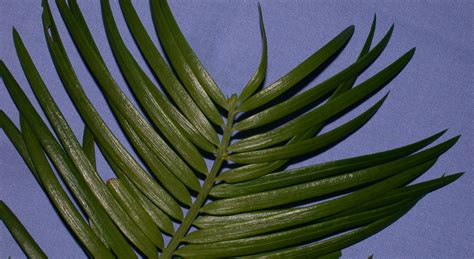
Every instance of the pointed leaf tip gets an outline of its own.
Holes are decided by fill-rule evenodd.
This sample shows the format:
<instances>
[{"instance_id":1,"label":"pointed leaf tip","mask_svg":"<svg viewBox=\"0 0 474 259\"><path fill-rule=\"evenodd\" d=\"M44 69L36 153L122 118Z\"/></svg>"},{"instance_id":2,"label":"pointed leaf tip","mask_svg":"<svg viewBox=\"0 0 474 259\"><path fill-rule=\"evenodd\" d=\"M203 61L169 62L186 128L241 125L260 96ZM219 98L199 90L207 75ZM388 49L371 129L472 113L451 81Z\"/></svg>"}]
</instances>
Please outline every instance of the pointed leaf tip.
<instances>
[{"instance_id":1,"label":"pointed leaf tip","mask_svg":"<svg viewBox=\"0 0 474 259\"><path fill-rule=\"evenodd\" d=\"M355 30L355 25L352 25L348 26L346 30L347 30L347 32L352 34Z\"/></svg>"},{"instance_id":2,"label":"pointed leaf tip","mask_svg":"<svg viewBox=\"0 0 474 259\"><path fill-rule=\"evenodd\" d=\"M12 33L13 37L18 36L18 32L15 26L12 26Z\"/></svg>"}]
</instances>

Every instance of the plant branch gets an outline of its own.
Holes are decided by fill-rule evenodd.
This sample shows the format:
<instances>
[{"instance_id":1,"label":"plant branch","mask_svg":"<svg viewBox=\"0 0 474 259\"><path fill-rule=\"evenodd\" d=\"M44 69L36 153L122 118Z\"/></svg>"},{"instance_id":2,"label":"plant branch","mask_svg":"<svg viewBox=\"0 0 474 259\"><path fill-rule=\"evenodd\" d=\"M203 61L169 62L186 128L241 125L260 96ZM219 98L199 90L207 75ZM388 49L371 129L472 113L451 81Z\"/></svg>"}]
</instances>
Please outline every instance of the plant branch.
<instances>
[{"instance_id":1,"label":"plant branch","mask_svg":"<svg viewBox=\"0 0 474 259\"><path fill-rule=\"evenodd\" d=\"M204 204L213 185L216 177L220 170L223 162L227 155L227 150L232 134L233 123L237 108L237 101L238 99L236 95L232 95L232 97L228 99L229 104L229 108L227 120L222 139L219 145L216 157L210 172L201 188L197 197L191 206L181 224L168 245L163 251L161 258L171 258L174 252L183 238L189 230L193 222L198 215L201 208Z\"/></svg>"}]
</instances>

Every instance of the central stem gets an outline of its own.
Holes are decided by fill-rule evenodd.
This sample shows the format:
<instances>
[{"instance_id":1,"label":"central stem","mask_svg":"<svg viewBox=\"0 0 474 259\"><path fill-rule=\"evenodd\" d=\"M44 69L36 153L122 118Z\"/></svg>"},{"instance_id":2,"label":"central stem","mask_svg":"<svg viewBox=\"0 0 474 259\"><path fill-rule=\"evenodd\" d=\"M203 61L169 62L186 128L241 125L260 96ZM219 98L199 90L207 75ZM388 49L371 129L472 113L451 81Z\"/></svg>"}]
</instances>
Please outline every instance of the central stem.
<instances>
[{"instance_id":1,"label":"central stem","mask_svg":"<svg viewBox=\"0 0 474 259\"><path fill-rule=\"evenodd\" d=\"M195 200L191 206L177 231L176 231L167 247L163 251L161 258L171 258L174 252L183 238L191 227L193 222L198 215L201 208L204 204L210 191L214 184L215 179L221 168L223 162L227 153L227 148L230 142L232 131L233 123L236 111L237 101L237 96L233 94L229 101L230 103L227 120L222 139L217 150L216 158L210 172L205 181Z\"/></svg>"}]
</instances>

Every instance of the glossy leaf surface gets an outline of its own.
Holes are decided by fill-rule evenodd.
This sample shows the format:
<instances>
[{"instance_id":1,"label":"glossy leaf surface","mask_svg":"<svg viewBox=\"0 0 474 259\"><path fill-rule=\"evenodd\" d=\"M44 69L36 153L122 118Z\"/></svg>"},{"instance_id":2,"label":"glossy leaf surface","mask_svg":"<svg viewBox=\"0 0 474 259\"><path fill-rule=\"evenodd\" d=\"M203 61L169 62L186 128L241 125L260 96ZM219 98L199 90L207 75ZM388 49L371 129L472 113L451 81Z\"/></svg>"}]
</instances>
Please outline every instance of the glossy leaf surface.
<instances>
[{"instance_id":1,"label":"glossy leaf surface","mask_svg":"<svg viewBox=\"0 0 474 259\"><path fill-rule=\"evenodd\" d=\"M240 93L227 98L192 48L166 0L150 0L150 9L154 28L147 28L130 0L99 1L107 43L96 40L76 0L56 0L55 4L69 34L60 35L48 2L44 0L42 19L44 34L55 69L71 101L84 123L81 142L51 93L52 87L44 81L35 59L28 51L33 43L24 41L15 29L13 39L21 66L45 119L4 63L0 61L0 76L20 115L21 131L5 113L0 112L0 125L68 227L88 256L100 258L133 258L139 256L150 258L192 257L197 258L231 257L286 258L302 257L339 258L343 249L382 230L404 215L424 196L457 180L462 172L414 184L408 185L429 170L458 140L458 136L431 146L445 131L399 148L297 168L285 169L295 161L309 158L344 141L373 118L388 98L387 94L357 115L330 129L324 129L384 88L409 64L415 52L413 47L356 85L357 78L385 52L394 31L394 25L372 46L376 33L376 16L357 55L344 69L329 76L319 84L298 94L298 86L331 63L348 45L355 32L355 26L350 25L279 79L265 87L266 72L271 59L263 6L255 6L255 24L260 30L261 49L258 65ZM82 86L84 79L77 76L71 58L74 50L78 52L129 143L123 143L103 118ZM19 241L28 256L39 257L45 256L0 202L1 217L8 220L15 237L19 233ZM127 86L120 85L120 77L105 60L107 54L99 50L108 45ZM104 180L96 163L101 154L110 167L112 179ZM134 43L130 41L120 26L119 15L111 10L118 4ZM62 43L67 36L71 38L76 50L67 49ZM153 38L152 31L156 31L163 53ZM143 57L135 57L133 43ZM133 96L128 96L122 87L129 87Z\"/></svg>"}]
</instances>

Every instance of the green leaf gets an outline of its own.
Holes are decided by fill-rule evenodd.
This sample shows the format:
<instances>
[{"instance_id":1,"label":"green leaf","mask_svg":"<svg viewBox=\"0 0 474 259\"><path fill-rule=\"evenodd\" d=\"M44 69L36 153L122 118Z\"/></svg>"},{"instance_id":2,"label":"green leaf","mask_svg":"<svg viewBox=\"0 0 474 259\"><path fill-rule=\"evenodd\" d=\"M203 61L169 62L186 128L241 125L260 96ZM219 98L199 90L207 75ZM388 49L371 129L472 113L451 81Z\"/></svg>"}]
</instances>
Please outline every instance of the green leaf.
<instances>
[{"instance_id":1,"label":"green leaf","mask_svg":"<svg viewBox=\"0 0 474 259\"><path fill-rule=\"evenodd\" d=\"M44 157L43 150L34 146L37 141L36 137L31 134L31 130L27 132L29 128L23 118L22 120L23 128L27 128L25 134L30 133L27 137L31 138L31 143L33 149L38 149L38 152L34 152L38 159L35 163L39 163L43 171L38 174L32 157L27 149L27 145L23 139L24 135L19 130L5 115L0 112L0 124L10 140L15 146L22 147L22 159L29 165L30 169L35 176L38 182L55 204L62 204L66 202L66 205L62 205L57 209L64 217L68 217L68 215L75 215L77 212L75 207L67 207L69 198L65 194L62 189L51 170L49 163L44 163ZM98 232L94 231L97 234L102 234L99 238L111 246L113 250L119 253L130 256L131 259L135 256L133 252L128 246L124 246L127 242L107 216L101 221L99 220L96 228ZM86 204L86 210L90 215L94 216L93 212L89 211ZM58 197L66 197L65 201L58 200ZM106 215L103 213L97 212L97 215ZM67 223L71 219L65 219ZM44 185L43 181L49 183ZM75 230L75 225L71 228ZM54 194L58 192L58 196Z\"/></svg>"},{"instance_id":2,"label":"green leaf","mask_svg":"<svg viewBox=\"0 0 474 259\"><path fill-rule=\"evenodd\" d=\"M173 234L174 230L172 221L164 212L157 207L144 195L128 180L125 176L122 180L124 185L128 187L128 190L133 193L137 198L138 196L138 201L156 225L165 232L169 234Z\"/></svg>"},{"instance_id":3,"label":"green leaf","mask_svg":"<svg viewBox=\"0 0 474 259\"><path fill-rule=\"evenodd\" d=\"M106 32L114 55L119 66L135 96L155 125L163 134L170 144L182 157L185 161L197 169L204 164L204 160L192 142L209 152L215 152L215 147L199 134L188 138L190 132L186 133L180 128L174 122L183 117L179 112L156 87L140 67L125 45L116 26L108 0L102 0L102 11Z\"/></svg>"},{"instance_id":4,"label":"green leaf","mask_svg":"<svg viewBox=\"0 0 474 259\"><path fill-rule=\"evenodd\" d=\"M307 225L284 231L240 239L206 244L191 244L177 250L176 255L187 257L199 256L212 257L228 257L257 254L258 253L280 249L290 246L297 245L326 236L330 236L356 227L371 223L379 219L414 205L414 201L411 199L383 207L334 219Z\"/></svg>"},{"instance_id":5,"label":"green leaf","mask_svg":"<svg viewBox=\"0 0 474 259\"><path fill-rule=\"evenodd\" d=\"M33 161L44 190L52 202L58 210L63 219L68 225L75 235L93 256L99 257L114 258L106 246L89 227L79 212L69 198L54 174L39 142L28 123L23 119L20 120L23 132L23 137ZM111 246L116 247L116 243L110 243ZM108 240L113 242L111 239Z\"/></svg>"},{"instance_id":6,"label":"green leaf","mask_svg":"<svg viewBox=\"0 0 474 259\"><path fill-rule=\"evenodd\" d=\"M154 236L152 231L146 228L140 232L132 219L114 198L85 154L81 146L43 82L18 34L14 31L15 46L23 69L36 97L47 116L49 121L53 127L69 157L81 175L92 192L96 197L100 204L111 218L131 240L136 240L144 239L143 234L152 240ZM25 109L19 108L23 115L28 109L33 110L24 93L18 94L21 90L16 90L17 95L12 93L16 89L12 88L9 91L17 105L22 106L21 101L29 107ZM27 115L24 116L30 121L34 120L28 119Z\"/></svg>"},{"instance_id":7,"label":"green leaf","mask_svg":"<svg viewBox=\"0 0 474 259\"><path fill-rule=\"evenodd\" d=\"M168 215L160 209L151 201L144 195L143 191L138 190L136 186L132 182L121 170L107 154L108 153L104 153L105 158L113 170L120 178L121 183L125 186L128 192L133 193L130 195L137 197L136 201L137 200L152 220L156 225L167 233L173 233L173 227L172 222Z\"/></svg>"},{"instance_id":8,"label":"green leaf","mask_svg":"<svg viewBox=\"0 0 474 259\"><path fill-rule=\"evenodd\" d=\"M306 207L288 209L280 211L280 213L246 221L242 223L229 224L225 226L198 230L190 233L183 239L187 242L205 242L205 243L237 239L270 232L309 222L332 215L357 206L372 199L372 198L386 193L391 190L404 185L424 173L433 165L435 161L431 161L396 175L370 186L341 197ZM215 215L227 215L226 211L216 211Z\"/></svg>"},{"instance_id":9,"label":"green leaf","mask_svg":"<svg viewBox=\"0 0 474 259\"><path fill-rule=\"evenodd\" d=\"M269 162L277 160L286 159L304 155L308 153L316 151L333 144L348 136L364 125L376 113L387 97L387 95L362 114L348 122L328 132L318 136L304 140L295 144L290 144L282 146L254 151L235 154L228 157L228 160L242 164Z\"/></svg>"},{"instance_id":10,"label":"green leaf","mask_svg":"<svg viewBox=\"0 0 474 259\"><path fill-rule=\"evenodd\" d=\"M351 158L323 163L290 170L281 171L252 180L240 183L230 184L220 184L213 187L210 194L215 197L231 197L282 187L307 181L315 180L353 170L356 170L384 163L398 159L420 150L433 142L443 135L447 131L445 130L434 135L417 142L405 146L390 150ZM231 183L235 178L239 179L239 175L226 175L222 174L221 179ZM244 175L245 172L238 172Z\"/></svg>"},{"instance_id":11,"label":"green leaf","mask_svg":"<svg viewBox=\"0 0 474 259\"><path fill-rule=\"evenodd\" d=\"M243 166L228 170L220 174L217 178L218 181L223 180L229 183L241 182L257 178L266 174L272 172L286 164L289 160L281 160L276 162L252 164ZM324 127L323 123L312 128L305 132L290 139L287 143L288 145L300 142L317 134ZM375 15L371 28L358 58L359 61L369 51L375 31L376 21ZM355 77L350 80L340 85L328 100L331 100L350 89L356 81L357 77Z\"/></svg>"},{"instance_id":12,"label":"green leaf","mask_svg":"<svg viewBox=\"0 0 474 259\"><path fill-rule=\"evenodd\" d=\"M86 155L94 169L97 170L97 167L95 155L95 142L93 133L90 130L86 125L84 128L83 135L82 146L84 154Z\"/></svg>"},{"instance_id":13,"label":"green leaf","mask_svg":"<svg viewBox=\"0 0 474 259\"><path fill-rule=\"evenodd\" d=\"M397 74L406 66L414 54L415 48L405 54L386 68L371 78L362 83L358 86L342 94L333 100L305 114L300 116L285 124L277 128L264 133L255 135L251 137L241 140L229 146L229 150L235 152L239 152L255 150L275 144L285 140L310 128L311 127L327 120L373 94L382 88Z\"/></svg>"},{"instance_id":14,"label":"green leaf","mask_svg":"<svg viewBox=\"0 0 474 259\"><path fill-rule=\"evenodd\" d=\"M357 213L376 208L387 204L391 204L397 202L401 200L406 199L417 196L422 197L427 194L443 187L455 181L464 174L462 173L458 173L447 176L440 177L436 179L427 181L409 186L404 187L395 189L380 197L352 209L343 212L334 216L335 217L348 215L352 215L352 213Z\"/></svg>"},{"instance_id":15,"label":"green leaf","mask_svg":"<svg viewBox=\"0 0 474 259\"><path fill-rule=\"evenodd\" d=\"M134 221L140 228L145 233L149 233L153 236L147 236L153 244L160 248L163 248L163 239L160 232L158 228L153 221L148 215L144 208L140 205L138 201L138 197L134 195L134 193L128 190L126 186L118 179L111 179L107 181L107 186L117 200L120 204L127 212Z\"/></svg>"},{"instance_id":16,"label":"green leaf","mask_svg":"<svg viewBox=\"0 0 474 259\"><path fill-rule=\"evenodd\" d=\"M294 68L287 74L251 97L238 108L240 112L250 111L267 103L284 93L296 84L305 78L311 73L316 70L345 46L351 37L354 31L354 26L352 25L344 30L320 49L300 64ZM239 127L239 123L237 123L235 127Z\"/></svg>"},{"instance_id":17,"label":"green leaf","mask_svg":"<svg viewBox=\"0 0 474 259\"><path fill-rule=\"evenodd\" d=\"M21 132L4 112L4 111L0 110L0 127L4 132L14 146L17 151L20 155L27 166L36 179L39 184L41 184L32 160L29 154Z\"/></svg>"},{"instance_id":18,"label":"green leaf","mask_svg":"<svg viewBox=\"0 0 474 259\"><path fill-rule=\"evenodd\" d=\"M145 119L120 89L110 73L97 49L85 23L81 23L82 19L78 19L74 16L79 16L80 12L76 4L67 5L63 0L57 0L58 8L77 47L86 64L97 81L106 96L108 101L120 112L148 146L172 172L192 186L196 184L197 180L194 174L187 164L174 152ZM207 171L204 161L197 170L203 172ZM76 1L69 1L73 3ZM73 12L69 8L74 10Z\"/></svg>"},{"instance_id":19,"label":"green leaf","mask_svg":"<svg viewBox=\"0 0 474 259\"><path fill-rule=\"evenodd\" d=\"M157 48L149 36L133 6L129 0L119 0L121 10L130 31L141 52L151 69L161 82L161 86L165 88L167 92L186 117L191 123L187 123L183 120L179 120L179 126L189 127L192 132L195 126L197 130L210 141L217 145L219 142L217 134L212 126L185 89L173 73L168 65L159 52Z\"/></svg>"},{"instance_id":20,"label":"green leaf","mask_svg":"<svg viewBox=\"0 0 474 259\"><path fill-rule=\"evenodd\" d=\"M265 163L261 163L244 165L224 171L216 179L216 181L224 181L227 183L238 183L251 180L257 178L261 177L269 173L281 168L282 166L288 162L288 160L278 160L280 161Z\"/></svg>"},{"instance_id":21,"label":"green leaf","mask_svg":"<svg viewBox=\"0 0 474 259\"><path fill-rule=\"evenodd\" d=\"M184 37L172 13L166 0L158 0L157 2L161 8L161 13L165 18L166 24L170 31L172 36L177 44L177 46L185 58L185 62L191 69L193 74L195 75L202 87L211 98L215 102L223 108L228 109L229 105L226 98L202 64ZM158 10L153 7L154 2L152 0L152 12L154 8L156 12Z\"/></svg>"},{"instance_id":22,"label":"green leaf","mask_svg":"<svg viewBox=\"0 0 474 259\"><path fill-rule=\"evenodd\" d=\"M147 164L155 175L160 180L162 184L170 190L173 195L186 204L189 204L191 201L189 193L182 183L173 175L170 172L141 140L133 129L120 113L116 112L118 118L122 125L122 127L130 139L132 143L146 162L148 162ZM179 208L171 198L167 198L168 194L161 190L160 198L156 201L161 201L165 198L166 205L160 204L159 205L166 209L172 216L177 217L181 212ZM113 134L108 134L107 138L113 138ZM99 119L95 119L94 123L100 123ZM148 183L153 185L154 182L147 181ZM103 147L104 142L98 143ZM115 112L116 110L114 106L112 108ZM115 138L113 142L118 142ZM196 184L192 186L196 188ZM103 126L102 123L98 126ZM138 168L138 165L134 166ZM156 189L155 184L154 189ZM119 155L123 155L119 153Z\"/></svg>"},{"instance_id":23,"label":"green leaf","mask_svg":"<svg viewBox=\"0 0 474 259\"><path fill-rule=\"evenodd\" d=\"M133 146L138 152L155 177L156 177L169 193L179 201L187 205L191 205L191 195L184 184L174 175L170 172L167 168L150 150L146 144L141 140L137 134L129 124L125 121L121 115L118 115L117 118L122 121L122 128L128 137ZM173 211L172 216L180 213L175 211L179 210L175 203L171 208ZM106 155L108 163L115 163L113 158L107 155ZM115 171L120 171L118 165ZM193 187L194 190L199 187Z\"/></svg>"},{"instance_id":24,"label":"green leaf","mask_svg":"<svg viewBox=\"0 0 474 259\"><path fill-rule=\"evenodd\" d=\"M162 3L161 1L150 1L151 9L156 30L157 30L160 37L159 38L169 59L175 70L179 78L193 99L205 115L213 122L218 125L222 125L224 124L223 120L205 88L205 87L200 80L198 74L205 72L201 71L197 71L193 70L192 65L186 60L184 52L182 48L182 41L180 41L172 31L169 19L163 10Z\"/></svg>"},{"instance_id":25,"label":"green leaf","mask_svg":"<svg viewBox=\"0 0 474 259\"><path fill-rule=\"evenodd\" d=\"M26 255L31 258L47 258L46 254L44 253L28 232L23 225L16 216L2 200L0 200L0 218L13 236L18 244Z\"/></svg>"},{"instance_id":26,"label":"green leaf","mask_svg":"<svg viewBox=\"0 0 474 259\"><path fill-rule=\"evenodd\" d=\"M436 158L451 148L457 142L458 138L454 138L443 143L414 155L377 166L336 176L313 181L278 189L246 195L238 197L218 200L207 204L200 210L205 213L214 214L218 211L224 211L227 213L239 213L273 207L303 200L322 196L333 193L347 190L389 177L397 173L427 162Z\"/></svg>"},{"instance_id":27,"label":"green leaf","mask_svg":"<svg viewBox=\"0 0 474 259\"><path fill-rule=\"evenodd\" d=\"M328 218L343 216L341 215L350 215L379 207L397 202L401 200L416 196L420 196L421 197L433 191L443 187L453 182L463 175L460 173L451 175L405 187L399 188L391 191L381 197L358 206L354 208L335 215ZM201 228L207 228L220 226L264 217L279 214L281 210L267 210L265 211L260 211L237 214L226 216L201 216L194 221L194 226Z\"/></svg>"},{"instance_id":28,"label":"green leaf","mask_svg":"<svg viewBox=\"0 0 474 259\"><path fill-rule=\"evenodd\" d=\"M55 103L51 101L50 96L42 82L26 52L20 52L22 64L32 87L38 91L44 91L36 95L43 106L48 116L55 117L49 122L53 122L55 128L69 154L67 154L63 151L26 96L14 79L4 64L0 62L0 72L7 88L21 114L29 124L35 125L34 131L36 136L41 142L46 151L57 167L64 171L63 177L66 177L76 192L76 198L83 199L82 206L90 206L86 201L92 199L95 204L97 210L104 210L127 236L133 242L142 249L146 254L147 249L151 251L146 245L141 245L146 238L137 228L129 218L111 197L111 194L105 189L105 185L90 164L89 160L85 156L76 138L68 129L67 123L64 124L61 114L54 111ZM85 188L90 192L83 196L81 192L85 192ZM21 51L21 45L17 45ZM16 43L21 43L17 39ZM76 183L79 179L80 183Z\"/></svg>"},{"instance_id":29,"label":"green leaf","mask_svg":"<svg viewBox=\"0 0 474 259\"><path fill-rule=\"evenodd\" d=\"M258 5L260 30L262 42L262 50L261 59L258 68L249 81L243 89L239 97L239 102L243 102L249 98L259 88L263 82L265 77L267 67L268 55L267 39L263 19L262 11L260 3Z\"/></svg>"},{"instance_id":30,"label":"green leaf","mask_svg":"<svg viewBox=\"0 0 474 259\"><path fill-rule=\"evenodd\" d=\"M381 41L368 53L360 57L357 61L347 68L335 75L316 86L303 93L269 108L239 122L235 124L235 129L240 130L245 130L257 127L269 123L292 113L321 98L338 87L348 81L354 80L358 75L380 55L387 45L391 37L393 30L393 25ZM352 82L347 83L351 84Z\"/></svg>"},{"instance_id":31,"label":"green leaf","mask_svg":"<svg viewBox=\"0 0 474 259\"><path fill-rule=\"evenodd\" d=\"M33 92L50 124L46 124L5 65L0 61L0 75L20 114L22 131L0 110L0 125L57 209L59 214L89 257L107 258L112 257L136 258L137 254L149 258L191 257L196 258L229 257L340 258L342 249L374 234L394 222L426 195L457 180L463 173L455 174L407 186L412 181L432 167L440 156L454 145L460 137L455 137L433 147L420 151L440 137L444 131L412 144L386 151L289 170L283 169L292 159L310 155L337 144L357 130L374 115L386 97L358 116L322 134L324 127L359 105L380 90L401 72L411 59L415 49L409 51L367 80L353 87L357 79L384 51L392 35L393 25L375 47L371 47L376 27L376 15L356 61L343 70L316 86L294 96L281 96L321 68L340 53L353 35L354 26L350 26L283 77L265 88L261 88L265 78L269 53L261 6L258 5L262 50L259 65L239 96L235 94L226 98L204 67L184 37L166 0L152 0L150 4L154 25L168 60L164 59L143 25L130 0L118 1L127 26L141 54L163 90L147 75L126 44L116 23L109 0L101 0L101 11L106 34L116 62L133 94L137 105L126 96L109 70L76 0L56 0L57 8L79 53L104 96L122 131L136 153L126 149L102 118L86 95L62 43L47 1L43 0L43 30L55 68L71 100L85 124L81 144L72 130L42 79L18 34L14 31L14 40L20 62ZM105 184L97 170L95 143L115 177ZM51 166L50 160L70 193L66 193ZM168 234L170 238L165 247L163 234ZM11 231L25 231L20 225Z\"/></svg>"},{"instance_id":32,"label":"green leaf","mask_svg":"<svg viewBox=\"0 0 474 259\"><path fill-rule=\"evenodd\" d=\"M315 257L340 250L365 239L368 237L373 235L390 225L406 213L409 210L407 209L399 212L399 213L392 215L386 217L368 225L344 234L305 246L293 247L267 253L252 255L261 258L284 258L289 256L296 257L306 256L307 257Z\"/></svg>"},{"instance_id":33,"label":"green leaf","mask_svg":"<svg viewBox=\"0 0 474 259\"><path fill-rule=\"evenodd\" d=\"M370 59L372 63L379 56L384 49L388 43L389 38L387 36L391 34L386 34L386 35L387 41L381 40L379 44L375 47L373 52L369 54L370 49L375 32L376 24L376 16L374 16L371 27L368 35L360 52L356 63L362 61L360 60L366 56L370 56L374 57ZM349 80L341 84L336 90L330 98L330 100L338 96L344 92L352 88L354 84L357 79L358 75L356 75ZM370 66L369 62L366 66ZM374 55L373 53L379 53Z\"/></svg>"},{"instance_id":34,"label":"green leaf","mask_svg":"<svg viewBox=\"0 0 474 259\"><path fill-rule=\"evenodd\" d=\"M148 174L129 153L117 139L95 109L85 94L64 49L49 8L46 4L48 2L43 2L44 6L43 19L43 27L50 52L57 71L63 82L64 86L80 114L88 127L93 133L97 142L109 155L132 182L144 192L154 203L165 211L170 215L178 219L182 218L182 212L179 207L166 191L151 178Z\"/></svg>"}]
</instances>

